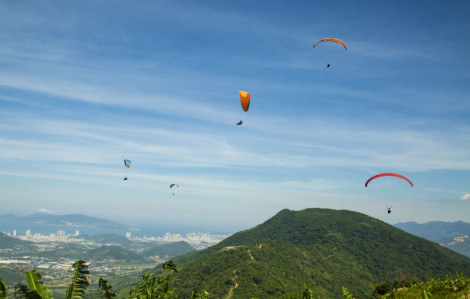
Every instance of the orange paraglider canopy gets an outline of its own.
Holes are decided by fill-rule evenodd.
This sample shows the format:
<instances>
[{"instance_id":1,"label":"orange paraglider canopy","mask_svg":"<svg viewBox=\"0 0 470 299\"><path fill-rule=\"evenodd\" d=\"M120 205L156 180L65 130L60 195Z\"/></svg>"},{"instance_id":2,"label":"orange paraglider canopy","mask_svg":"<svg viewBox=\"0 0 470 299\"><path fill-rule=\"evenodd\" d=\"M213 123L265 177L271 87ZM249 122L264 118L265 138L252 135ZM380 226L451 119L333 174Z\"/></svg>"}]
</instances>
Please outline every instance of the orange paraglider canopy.
<instances>
[{"instance_id":1,"label":"orange paraglider canopy","mask_svg":"<svg viewBox=\"0 0 470 299\"><path fill-rule=\"evenodd\" d=\"M382 174L378 174L368 179L365 184L365 187L367 187L369 182L377 178L387 176L392 176L404 179L405 180L413 187L414 186L411 180L404 176L399 174L393 173L380 173Z\"/></svg>"},{"instance_id":2,"label":"orange paraglider canopy","mask_svg":"<svg viewBox=\"0 0 470 299\"><path fill-rule=\"evenodd\" d=\"M247 112L249 108L251 96L249 92L243 91L239 91L240 97L241 105L244 111Z\"/></svg>"},{"instance_id":3,"label":"orange paraglider canopy","mask_svg":"<svg viewBox=\"0 0 470 299\"><path fill-rule=\"evenodd\" d=\"M325 41L331 41L336 42L340 44L346 49L347 49L347 48L346 44L342 41L338 39L334 38L325 38L323 39L322 39L316 42L313 46L314 47L318 44Z\"/></svg>"}]
</instances>

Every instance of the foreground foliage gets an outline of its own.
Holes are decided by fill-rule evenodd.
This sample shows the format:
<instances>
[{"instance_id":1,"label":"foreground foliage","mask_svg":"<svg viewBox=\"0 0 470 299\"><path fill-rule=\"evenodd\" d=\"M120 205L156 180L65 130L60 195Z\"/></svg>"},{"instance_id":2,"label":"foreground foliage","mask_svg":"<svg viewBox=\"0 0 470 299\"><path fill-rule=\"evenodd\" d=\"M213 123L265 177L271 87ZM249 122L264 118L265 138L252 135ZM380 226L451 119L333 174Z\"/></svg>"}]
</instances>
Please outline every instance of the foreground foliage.
<instances>
[{"instance_id":1,"label":"foreground foliage","mask_svg":"<svg viewBox=\"0 0 470 299\"><path fill-rule=\"evenodd\" d=\"M411 278L405 278L400 281L395 281L393 286L385 282L376 284L373 292L368 298L466 298L470 298L470 278L458 273L454 278L449 276L443 279L432 279L426 282ZM170 284L178 278L174 275L182 269L170 260L163 264L160 274L148 273L143 275L141 283L130 290L127 299L179 298L177 289ZM41 274L35 270L24 272L29 285L17 284L15 288L14 298L39 299L53 299L52 295L42 280ZM73 265L75 272L72 282L66 293L66 299L80 299L85 298L86 291L90 281L90 276L86 262L78 259ZM306 299L323 298L322 294L315 294L309 283L305 283L302 291L289 293L279 297L283 299ZM112 291L112 287L106 279L99 278L99 298L115 298L116 294ZM199 299L218 298L218 296L210 296L210 293L203 289L193 289L190 299ZM0 277L0 299L8 298L7 286ZM355 299L360 297L352 294L346 287L342 287L342 299ZM233 294L226 297L231 298Z\"/></svg>"},{"instance_id":2,"label":"foreground foliage","mask_svg":"<svg viewBox=\"0 0 470 299\"><path fill-rule=\"evenodd\" d=\"M85 261L81 260L77 260L72 266L75 270L75 274L72 283L67 291L66 295L66 299L81 298L85 295L86 289L90 283L89 278L89 274L88 267Z\"/></svg>"},{"instance_id":3,"label":"foreground foliage","mask_svg":"<svg viewBox=\"0 0 470 299\"><path fill-rule=\"evenodd\" d=\"M157 275L152 273L148 273L143 275L143 283L138 286L130 291L128 298L131 299L137 299L146 298L150 299L159 298L176 298L175 293L176 288L170 288L170 282L176 279L174 276L167 274L168 271L177 273L179 271L179 267L171 260L163 264L162 273Z\"/></svg>"},{"instance_id":4,"label":"foreground foliage","mask_svg":"<svg viewBox=\"0 0 470 299\"><path fill-rule=\"evenodd\" d=\"M374 297L377 298L470 298L470 278L457 273L455 278L448 276L444 279L432 279L426 282L411 282L407 285L400 286L396 282L393 289L389 286L390 291L381 293L377 291L377 287L374 293Z\"/></svg>"},{"instance_id":5,"label":"foreground foliage","mask_svg":"<svg viewBox=\"0 0 470 299\"><path fill-rule=\"evenodd\" d=\"M116 295L112 290L112 286L110 285L108 285L108 281L106 279L100 278L99 281L99 286L100 296L103 298L110 299L116 297Z\"/></svg>"}]
</instances>

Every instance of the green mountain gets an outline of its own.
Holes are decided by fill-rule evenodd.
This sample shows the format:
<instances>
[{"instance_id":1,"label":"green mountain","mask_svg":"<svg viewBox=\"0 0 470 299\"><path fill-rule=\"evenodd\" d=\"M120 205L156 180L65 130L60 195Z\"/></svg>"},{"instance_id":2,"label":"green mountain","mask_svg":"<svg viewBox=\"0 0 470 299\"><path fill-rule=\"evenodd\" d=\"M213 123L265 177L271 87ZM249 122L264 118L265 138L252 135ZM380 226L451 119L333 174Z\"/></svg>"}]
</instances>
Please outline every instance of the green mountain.
<instances>
[{"instance_id":1,"label":"green mountain","mask_svg":"<svg viewBox=\"0 0 470 299\"><path fill-rule=\"evenodd\" d=\"M9 236L5 234L0 232L0 249L8 249L6 248L12 249L17 247L28 248L33 248L34 246L32 242L20 240L15 238L9 237Z\"/></svg>"},{"instance_id":2,"label":"green mountain","mask_svg":"<svg viewBox=\"0 0 470 299\"><path fill-rule=\"evenodd\" d=\"M124 260L128 262L138 262L143 260L142 256L129 250L123 248L119 246L102 246L97 248L88 250L86 254L83 258L87 260L97 261L108 260Z\"/></svg>"},{"instance_id":3,"label":"green mountain","mask_svg":"<svg viewBox=\"0 0 470 299\"><path fill-rule=\"evenodd\" d=\"M115 229L128 230L129 228L128 226L112 221L105 219L98 218L79 214L59 215L54 215L42 213L38 213L30 215L24 217L25 220L36 224L49 224L53 225L62 226L76 227L79 229L86 226L91 227L95 227Z\"/></svg>"},{"instance_id":4,"label":"green mountain","mask_svg":"<svg viewBox=\"0 0 470 299\"><path fill-rule=\"evenodd\" d=\"M166 244L158 245L154 247L148 249L143 252L143 256L147 257L150 256L152 257L157 256L168 259L185 254L189 252L195 251L196 249L186 242L182 241Z\"/></svg>"},{"instance_id":5,"label":"green mountain","mask_svg":"<svg viewBox=\"0 0 470 299\"><path fill-rule=\"evenodd\" d=\"M328 298L341 297L343 286L347 287L350 292L363 297L371 294L375 283L383 281L390 283L411 276L421 279L427 279L431 277L444 277L448 274L461 273L468 276L470 272L470 259L432 242L412 235L374 218L353 211L322 209L308 209L300 211L292 211L285 209L265 222L251 229L237 233L214 246L198 252L192 252L177 260L182 269L178 275L175 284L180 295L187 298L192 290L196 288L208 290L213 298L222 298L227 296L235 298L257 298L277 297L302 290L305 282L310 283L315 296L319 298Z\"/></svg>"}]
</instances>

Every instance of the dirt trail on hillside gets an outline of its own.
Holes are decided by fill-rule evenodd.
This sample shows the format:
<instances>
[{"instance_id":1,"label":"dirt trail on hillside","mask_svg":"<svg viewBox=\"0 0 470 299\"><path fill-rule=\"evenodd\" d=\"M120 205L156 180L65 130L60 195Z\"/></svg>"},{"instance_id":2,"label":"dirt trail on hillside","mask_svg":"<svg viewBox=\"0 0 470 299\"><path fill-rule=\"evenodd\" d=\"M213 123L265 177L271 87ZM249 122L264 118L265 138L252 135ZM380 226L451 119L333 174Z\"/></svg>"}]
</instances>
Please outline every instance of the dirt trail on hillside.
<instances>
[{"instance_id":1,"label":"dirt trail on hillside","mask_svg":"<svg viewBox=\"0 0 470 299\"><path fill-rule=\"evenodd\" d=\"M232 276L232 281L234 282L234 286L230 288L230 289L227 296L226 295L226 299L228 299L232 297L233 295L233 290L239 286L237 282L236 283L237 274L236 276L237 269L234 269Z\"/></svg>"}]
</instances>

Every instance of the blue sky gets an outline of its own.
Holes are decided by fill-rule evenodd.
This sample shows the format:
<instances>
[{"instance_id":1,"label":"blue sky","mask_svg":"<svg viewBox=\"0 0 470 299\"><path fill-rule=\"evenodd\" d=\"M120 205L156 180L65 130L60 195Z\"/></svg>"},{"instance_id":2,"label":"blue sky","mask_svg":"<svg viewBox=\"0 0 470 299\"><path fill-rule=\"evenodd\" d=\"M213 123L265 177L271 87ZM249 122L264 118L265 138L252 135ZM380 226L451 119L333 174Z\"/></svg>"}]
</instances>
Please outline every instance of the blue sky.
<instances>
[{"instance_id":1,"label":"blue sky","mask_svg":"<svg viewBox=\"0 0 470 299\"><path fill-rule=\"evenodd\" d=\"M23 215L43 211L59 214L79 213L116 220L128 224L180 224L215 230L234 230L253 227L285 208L297 210L314 207L355 210L380 219L389 223L470 220L470 26L468 1L412 3L401 1L367 1L316 3L311 1L1 1L0 7L0 151L3 161L0 171L0 212ZM404 181L394 178L378 179L365 188L364 183L371 176L383 172L397 172L409 177L416 186L412 188ZM252 99L249 113L241 112L238 90L250 91ZM323 43L313 48L315 41L326 37L340 38L348 45L348 51L334 43ZM180 185L174 196L168 187L172 182ZM132 167L126 170L122 163L125 158L132 160ZM393 214L386 215L386 205L393 205ZM235 125L242 118L243 126Z\"/></svg>"}]
</instances>

